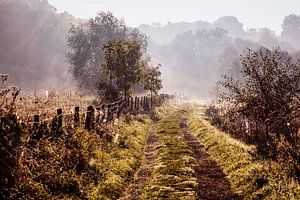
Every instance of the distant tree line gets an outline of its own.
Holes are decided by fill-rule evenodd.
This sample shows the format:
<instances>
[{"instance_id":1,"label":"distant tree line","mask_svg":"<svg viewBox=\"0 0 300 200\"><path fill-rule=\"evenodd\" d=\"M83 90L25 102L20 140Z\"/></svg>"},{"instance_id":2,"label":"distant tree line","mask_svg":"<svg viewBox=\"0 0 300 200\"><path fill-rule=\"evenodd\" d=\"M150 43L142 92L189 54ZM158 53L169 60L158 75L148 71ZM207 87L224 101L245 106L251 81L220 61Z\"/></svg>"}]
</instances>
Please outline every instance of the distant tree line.
<instances>
[{"instance_id":1,"label":"distant tree line","mask_svg":"<svg viewBox=\"0 0 300 200\"><path fill-rule=\"evenodd\" d=\"M184 22L176 23L146 25L142 25L138 28L145 33L149 38L149 52L152 58L158 58L163 65L168 67L163 69L163 79L166 80L164 85L165 89L176 92L183 91L187 94L192 96L205 98L207 99L211 97L211 91L222 73L231 73L237 75L239 71L239 59L241 54L245 54L248 48L253 49L257 49L262 46L270 49L279 47L283 50L289 51L291 55L299 55L300 43L300 38L296 36L300 34L300 16L296 15L288 15L283 22L280 36L268 28L254 29L245 29L243 24L234 16L228 16L222 17L211 23L199 20L191 23Z\"/></svg>"},{"instance_id":2,"label":"distant tree line","mask_svg":"<svg viewBox=\"0 0 300 200\"><path fill-rule=\"evenodd\" d=\"M70 66L65 61L65 55L68 50L66 36L70 27L70 23L76 23L75 18L67 13L58 14L55 8L49 4L47 0L1 0L0 5L0 73L10 74L10 78L9 82L22 87L22 90L32 91L42 89L64 89L72 86L72 78L68 72Z\"/></svg>"}]
</instances>

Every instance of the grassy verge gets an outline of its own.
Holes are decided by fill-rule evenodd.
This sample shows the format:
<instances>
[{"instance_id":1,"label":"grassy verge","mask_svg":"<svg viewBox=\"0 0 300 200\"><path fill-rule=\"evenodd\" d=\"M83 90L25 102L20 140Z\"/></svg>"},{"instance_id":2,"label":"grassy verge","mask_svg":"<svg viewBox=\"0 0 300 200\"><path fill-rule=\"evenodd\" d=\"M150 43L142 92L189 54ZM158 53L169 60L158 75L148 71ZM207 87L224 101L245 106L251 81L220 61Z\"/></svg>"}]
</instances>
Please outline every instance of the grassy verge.
<instances>
[{"instance_id":1,"label":"grassy verge","mask_svg":"<svg viewBox=\"0 0 300 200\"><path fill-rule=\"evenodd\" d=\"M21 160L19 166L16 186L11 189L11 199L117 199L122 193L132 179L134 174L140 165L143 155L143 148L146 143L146 138L148 134L148 130L152 123L151 117L144 115L137 115L129 122L125 118L121 118L117 124L108 126L102 131L89 132L81 128L74 130L67 130L60 136L49 136L42 138L38 144L29 144L24 147L24 155ZM111 136L118 135L118 138Z\"/></svg>"},{"instance_id":2,"label":"grassy verge","mask_svg":"<svg viewBox=\"0 0 300 200\"><path fill-rule=\"evenodd\" d=\"M182 199L191 200L195 199L195 193L196 179L193 178L194 172L193 168L194 164L194 160L192 156L193 153L185 143L183 136L179 127L179 120L180 112L173 112L173 114L166 117L158 124L156 133L158 137L156 144L154 167L153 173L151 179L145 188L142 195L142 199L172 199L177 200Z\"/></svg>"},{"instance_id":3,"label":"grassy verge","mask_svg":"<svg viewBox=\"0 0 300 200\"><path fill-rule=\"evenodd\" d=\"M225 133L220 131L209 124L205 119L203 115L203 111L201 107L196 107L189 118L189 124L190 130L199 140L204 146L208 153L218 164L223 170L231 183L233 191L246 199L300 199L300 185L294 180L288 178L283 168L278 164L274 162L266 160L260 160L256 158L256 150L254 146L249 146L231 137Z\"/></svg>"},{"instance_id":4,"label":"grassy verge","mask_svg":"<svg viewBox=\"0 0 300 200\"><path fill-rule=\"evenodd\" d=\"M119 198L126 188L133 177L135 172L139 167L141 163L143 156L143 148L146 143L146 139L151 122L150 117L142 116L138 116L138 119L136 119L130 124L125 123L121 121L117 126L115 126L113 131L119 135L118 142L116 143L105 143L108 144L104 148L96 150L94 160L94 166L99 169L99 170L104 177L100 183L96 185L92 185L91 191L93 191L88 195L89 199L115 199Z\"/></svg>"}]
</instances>

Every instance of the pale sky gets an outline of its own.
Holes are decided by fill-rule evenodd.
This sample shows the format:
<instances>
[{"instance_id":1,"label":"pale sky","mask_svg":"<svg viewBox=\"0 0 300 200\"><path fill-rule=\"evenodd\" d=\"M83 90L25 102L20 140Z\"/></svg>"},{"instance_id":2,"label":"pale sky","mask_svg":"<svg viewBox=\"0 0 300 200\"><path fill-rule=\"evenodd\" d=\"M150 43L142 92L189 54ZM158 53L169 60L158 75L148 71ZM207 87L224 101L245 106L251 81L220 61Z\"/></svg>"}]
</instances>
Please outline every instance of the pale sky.
<instances>
[{"instance_id":1,"label":"pale sky","mask_svg":"<svg viewBox=\"0 0 300 200\"><path fill-rule=\"evenodd\" d=\"M87 18L94 17L98 11L112 11L115 16L124 18L128 25L136 27L141 24L151 24L154 22L159 22L163 24L169 22L178 22L183 21L192 22L200 19L205 21L212 22L222 16L236 16L246 29L251 27L256 28L268 27L280 34L282 24L284 17L290 14L300 14L300 0L47 0L58 9L58 12L66 11L78 18Z\"/></svg>"}]
</instances>

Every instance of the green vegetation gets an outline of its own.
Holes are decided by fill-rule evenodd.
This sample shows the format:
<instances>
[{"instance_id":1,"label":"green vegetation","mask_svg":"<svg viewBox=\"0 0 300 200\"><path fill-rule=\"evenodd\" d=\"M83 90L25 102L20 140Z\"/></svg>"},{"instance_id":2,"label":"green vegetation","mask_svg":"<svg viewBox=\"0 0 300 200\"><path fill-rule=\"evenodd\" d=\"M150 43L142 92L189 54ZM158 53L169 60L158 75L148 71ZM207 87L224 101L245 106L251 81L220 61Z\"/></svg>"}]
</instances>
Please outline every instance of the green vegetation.
<instances>
[{"instance_id":1,"label":"green vegetation","mask_svg":"<svg viewBox=\"0 0 300 200\"><path fill-rule=\"evenodd\" d=\"M137 42L133 40L112 40L103 46L106 64L102 65L103 71L109 78L111 84L113 80L117 87L122 93L125 100L130 94L130 90L134 84L138 84L142 77L142 73L146 63L142 59L143 54L141 50L141 45Z\"/></svg>"},{"instance_id":2,"label":"green vegetation","mask_svg":"<svg viewBox=\"0 0 300 200\"><path fill-rule=\"evenodd\" d=\"M151 121L148 117L144 116L140 116L129 125L121 121L114 129L115 133L119 134L119 138L117 144L110 144L103 148L99 149L95 151L95 157L93 161L94 166L103 172L104 176L103 180L97 185L92 185L92 192L88 196L89 199L116 199L120 197L124 190L132 179L134 174L139 167L143 156L143 148L145 145L149 127L151 125Z\"/></svg>"},{"instance_id":3,"label":"green vegetation","mask_svg":"<svg viewBox=\"0 0 300 200\"><path fill-rule=\"evenodd\" d=\"M162 88L161 73L159 68L161 67L160 63L157 67L153 67L145 68L144 79L144 89L150 91L151 103L152 104L153 99L153 95L157 95L158 91Z\"/></svg>"},{"instance_id":4,"label":"green vegetation","mask_svg":"<svg viewBox=\"0 0 300 200\"><path fill-rule=\"evenodd\" d=\"M193 177L194 172L193 168L194 164L194 160L191 149L185 144L182 133L179 126L179 119L180 113L177 111L170 115L169 115L159 123L156 133L158 137L158 140L156 144L154 171L151 179L143 192L142 199L182 199L191 200L195 199L195 191L196 181Z\"/></svg>"},{"instance_id":5,"label":"green vegetation","mask_svg":"<svg viewBox=\"0 0 300 200\"><path fill-rule=\"evenodd\" d=\"M37 142L31 137L32 133L24 131L27 129L16 129L22 134L18 145L21 148L15 148L18 162L10 172L10 178L14 181L14 185L5 185L11 188L5 188L3 195L10 194L7 199L118 199L122 193L132 179L134 174L139 167L143 156L143 150L152 120L147 115L137 115L129 122L125 122L125 116L120 118L116 125L109 124L105 125L93 132L89 132L81 128L65 130L60 136L50 135L46 135Z\"/></svg>"},{"instance_id":6,"label":"green vegetation","mask_svg":"<svg viewBox=\"0 0 300 200\"><path fill-rule=\"evenodd\" d=\"M246 199L299 199L300 193L300 184L296 181L287 177L287 173L283 167L274 161L259 159L255 147L247 145L231 137L225 133L220 131L209 124L209 122L205 120L202 107L196 107L189 119L189 126L191 131L199 140L204 146L206 150L224 171L232 186L232 190Z\"/></svg>"},{"instance_id":7,"label":"green vegetation","mask_svg":"<svg viewBox=\"0 0 300 200\"><path fill-rule=\"evenodd\" d=\"M115 39L116 40L132 40L138 42L144 50L147 45L144 35L137 30L126 26L124 21L117 18L111 13L100 12L95 18L91 18L89 21L77 24L72 26L69 32L68 39L68 44L71 50L68 55L68 60L72 67L72 73L78 84L82 88L90 90L96 89L96 84L100 81L108 81L106 76L102 72L102 66L105 62L105 55L103 49L104 45Z\"/></svg>"}]
</instances>

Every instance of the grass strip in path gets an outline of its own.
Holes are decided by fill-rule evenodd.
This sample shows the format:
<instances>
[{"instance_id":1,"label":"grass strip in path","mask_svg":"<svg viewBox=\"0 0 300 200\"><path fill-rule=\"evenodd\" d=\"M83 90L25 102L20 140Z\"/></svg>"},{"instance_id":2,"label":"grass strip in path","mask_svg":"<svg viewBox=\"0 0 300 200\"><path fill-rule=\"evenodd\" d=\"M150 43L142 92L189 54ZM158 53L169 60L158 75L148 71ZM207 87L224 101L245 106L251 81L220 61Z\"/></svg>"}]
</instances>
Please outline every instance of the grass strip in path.
<instances>
[{"instance_id":1,"label":"grass strip in path","mask_svg":"<svg viewBox=\"0 0 300 200\"><path fill-rule=\"evenodd\" d=\"M155 134L154 133L154 125L150 128L149 133L149 135L147 141L147 145L144 151L145 160L142 163L140 168L135 175L133 182L131 184L120 199L121 200L138 200L140 195L140 193L147 183L151 175L153 170L154 152L155 149L154 144L157 139Z\"/></svg>"},{"instance_id":2,"label":"grass strip in path","mask_svg":"<svg viewBox=\"0 0 300 200\"><path fill-rule=\"evenodd\" d=\"M143 191L141 199L149 199L154 200L158 199L183 200L192 200L196 199L196 194L195 190L197 185L196 179L194 177L195 172L194 169L194 159L192 150L185 144L181 130L179 126L179 120L180 112L177 111L163 119L158 125L156 133L158 138L156 144L154 167L153 173L150 181Z\"/></svg>"}]
</instances>

